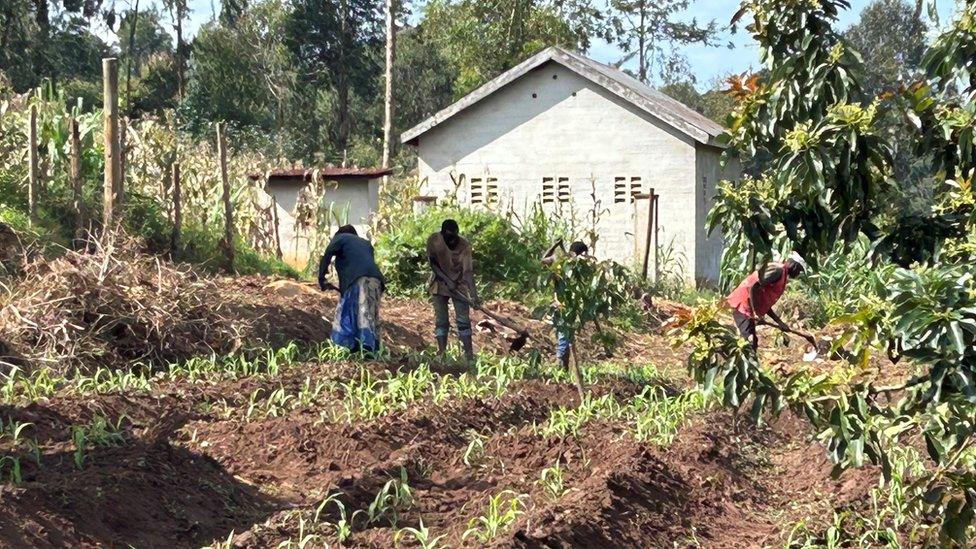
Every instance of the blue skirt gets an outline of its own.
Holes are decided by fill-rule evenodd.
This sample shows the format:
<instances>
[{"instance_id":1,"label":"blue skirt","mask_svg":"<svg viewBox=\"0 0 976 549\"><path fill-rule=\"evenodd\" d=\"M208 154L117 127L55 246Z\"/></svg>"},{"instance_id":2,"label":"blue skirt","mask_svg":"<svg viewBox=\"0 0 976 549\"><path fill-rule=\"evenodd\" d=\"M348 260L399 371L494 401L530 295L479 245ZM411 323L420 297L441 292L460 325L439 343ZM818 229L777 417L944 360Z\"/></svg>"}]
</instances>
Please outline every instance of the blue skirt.
<instances>
[{"instance_id":1,"label":"blue skirt","mask_svg":"<svg viewBox=\"0 0 976 549\"><path fill-rule=\"evenodd\" d=\"M353 351L363 350L372 352L379 349L379 304L382 291L382 285L380 279L369 277L361 277L354 282L340 298L332 326L331 341L337 345L345 347Z\"/></svg>"}]
</instances>

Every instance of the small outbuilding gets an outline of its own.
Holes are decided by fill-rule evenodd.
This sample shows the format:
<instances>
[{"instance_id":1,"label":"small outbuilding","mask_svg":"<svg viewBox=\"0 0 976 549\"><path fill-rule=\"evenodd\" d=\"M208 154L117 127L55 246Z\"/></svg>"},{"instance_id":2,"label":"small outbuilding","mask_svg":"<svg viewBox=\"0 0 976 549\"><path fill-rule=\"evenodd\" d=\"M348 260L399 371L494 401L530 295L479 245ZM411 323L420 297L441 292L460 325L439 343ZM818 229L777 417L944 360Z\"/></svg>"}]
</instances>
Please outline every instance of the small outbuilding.
<instances>
[{"instance_id":1,"label":"small outbuilding","mask_svg":"<svg viewBox=\"0 0 976 549\"><path fill-rule=\"evenodd\" d=\"M661 261L661 269L678 270L687 284L718 282L722 235L707 235L704 218L711 207L718 180L739 178L738 166L721 166L723 148L717 139L724 129L707 117L617 69L553 46L521 63L401 135L402 142L417 147L419 175L428 195L453 198L463 205L511 210L520 215L537 206L574 224L580 232L591 231L597 235L595 254L640 267L649 255Z\"/></svg>"},{"instance_id":2,"label":"small outbuilding","mask_svg":"<svg viewBox=\"0 0 976 549\"><path fill-rule=\"evenodd\" d=\"M350 224L355 226L360 235L365 237L369 235L371 221L379 206L379 187L381 178L392 174L392 169L370 168L327 167L323 168L296 168L273 170L267 173L250 175L253 180L265 179L265 190L276 202L283 261L299 269L303 269L307 266L313 246L311 231L298 224L298 208L302 191L312 192L312 182L324 182L324 192L318 198L320 205L330 212L335 225Z\"/></svg>"}]
</instances>

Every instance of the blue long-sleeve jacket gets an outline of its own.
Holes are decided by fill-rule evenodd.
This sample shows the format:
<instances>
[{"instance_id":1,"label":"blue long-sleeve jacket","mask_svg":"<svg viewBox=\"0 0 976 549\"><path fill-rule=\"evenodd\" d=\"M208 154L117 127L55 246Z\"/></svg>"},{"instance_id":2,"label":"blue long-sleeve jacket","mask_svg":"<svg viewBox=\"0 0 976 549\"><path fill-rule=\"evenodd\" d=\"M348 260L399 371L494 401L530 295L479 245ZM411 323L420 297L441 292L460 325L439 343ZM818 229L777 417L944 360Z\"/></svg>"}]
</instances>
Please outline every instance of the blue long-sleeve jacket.
<instances>
[{"instance_id":1,"label":"blue long-sleeve jacket","mask_svg":"<svg viewBox=\"0 0 976 549\"><path fill-rule=\"evenodd\" d=\"M319 264L318 277L319 284L324 290L325 284L325 276L334 258L338 274L340 291L344 294L349 287L362 276L377 278L383 283L384 279L375 261L373 245L368 241L356 235L341 233L334 236L324 253Z\"/></svg>"}]
</instances>

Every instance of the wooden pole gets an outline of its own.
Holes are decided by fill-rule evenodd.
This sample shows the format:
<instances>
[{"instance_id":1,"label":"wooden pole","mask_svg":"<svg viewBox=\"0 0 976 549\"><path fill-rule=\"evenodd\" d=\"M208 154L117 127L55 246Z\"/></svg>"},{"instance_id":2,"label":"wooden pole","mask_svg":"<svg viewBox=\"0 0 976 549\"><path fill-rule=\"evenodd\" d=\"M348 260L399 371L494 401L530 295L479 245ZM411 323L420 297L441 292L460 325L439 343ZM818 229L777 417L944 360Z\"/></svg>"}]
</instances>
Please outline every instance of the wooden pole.
<instances>
[{"instance_id":1,"label":"wooden pole","mask_svg":"<svg viewBox=\"0 0 976 549\"><path fill-rule=\"evenodd\" d=\"M173 219L173 224L170 247L170 255L172 256L177 251L179 243L182 223L181 172L181 168L178 160L174 160L172 167L172 179Z\"/></svg>"},{"instance_id":2,"label":"wooden pole","mask_svg":"<svg viewBox=\"0 0 976 549\"><path fill-rule=\"evenodd\" d=\"M276 258L280 261L283 259L283 254L281 245L279 225L280 223L277 208L278 210L278 206L276 198L273 194L272 197L272 212L273 234L275 245Z\"/></svg>"},{"instance_id":3,"label":"wooden pole","mask_svg":"<svg viewBox=\"0 0 976 549\"><path fill-rule=\"evenodd\" d=\"M654 237L653 242L654 248L653 252L654 256L654 280L656 284L659 279L659 262L658 253L659 247L658 240L659 196L655 194L653 189L651 189L652 201L654 206L653 211L654 213L653 220L649 220L649 225L653 222L654 231L653 232Z\"/></svg>"},{"instance_id":4,"label":"wooden pole","mask_svg":"<svg viewBox=\"0 0 976 549\"><path fill-rule=\"evenodd\" d=\"M382 167L388 169L392 152L393 87L393 72L395 56L395 35L396 31L394 18L396 7L396 0L386 0L386 42L385 91L384 124Z\"/></svg>"},{"instance_id":5,"label":"wooden pole","mask_svg":"<svg viewBox=\"0 0 976 549\"><path fill-rule=\"evenodd\" d=\"M32 225L38 222L37 202L39 195L38 143L38 138L37 121L38 115L36 105L31 105L29 116L29 173L28 188L29 218Z\"/></svg>"},{"instance_id":6,"label":"wooden pole","mask_svg":"<svg viewBox=\"0 0 976 549\"><path fill-rule=\"evenodd\" d=\"M70 169L69 176L73 192L73 211L75 218L75 230L73 247L78 250L85 240L86 216L83 194L82 163L82 154L79 128L77 120L73 117L69 120L70 158Z\"/></svg>"},{"instance_id":7,"label":"wooden pole","mask_svg":"<svg viewBox=\"0 0 976 549\"><path fill-rule=\"evenodd\" d=\"M122 194L123 190L121 174L119 130L118 93L118 60L114 58L105 58L103 62L103 109L104 131L104 156L105 160L103 218L105 230L111 230L112 226L117 223L123 198Z\"/></svg>"},{"instance_id":8,"label":"wooden pole","mask_svg":"<svg viewBox=\"0 0 976 549\"><path fill-rule=\"evenodd\" d=\"M231 273L234 268L233 223L233 211L231 201L230 185L227 170L226 146L225 137L225 129L223 123L217 123L217 139L221 181L223 190L222 195L224 210L225 232L223 242L225 254L226 269Z\"/></svg>"},{"instance_id":9,"label":"wooden pole","mask_svg":"<svg viewBox=\"0 0 976 549\"><path fill-rule=\"evenodd\" d=\"M649 262L651 250L653 243L653 229L655 197L653 188L649 190L648 203L648 212L644 251L642 262L642 277L647 280L649 273ZM658 281L655 278L655 283Z\"/></svg>"}]
</instances>

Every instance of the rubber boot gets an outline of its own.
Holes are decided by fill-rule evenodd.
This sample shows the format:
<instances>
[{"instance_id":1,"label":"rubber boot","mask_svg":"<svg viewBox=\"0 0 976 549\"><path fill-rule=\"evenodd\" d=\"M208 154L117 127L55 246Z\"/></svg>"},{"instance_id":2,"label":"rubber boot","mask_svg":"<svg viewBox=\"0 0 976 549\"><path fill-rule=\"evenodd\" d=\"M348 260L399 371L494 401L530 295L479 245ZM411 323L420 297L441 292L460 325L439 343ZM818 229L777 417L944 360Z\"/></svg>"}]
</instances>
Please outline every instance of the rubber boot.
<instances>
[{"instance_id":1,"label":"rubber boot","mask_svg":"<svg viewBox=\"0 0 976 549\"><path fill-rule=\"evenodd\" d=\"M436 336L437 348L437 353L439 357L443 357L445 355L447 346L447 336Z\"/></svg>"},{"instance_id":2,"label":"rubber boot","mask_svg":"<svg viewBox=\"0 0 976 549\"><path fill-rule=\"evenodd\" d=\"M462 336L459 338L461 342L465 358L468 363L473 363L474 359L474 354L473 347L472 336L468 335L469 336Z\"/></svg>"},{"instance_id":3,"label":"rubber boot","mask_svg":"<svg viewBox=\"0 0 976 549\"><path fill-rule=\"evenodd\" d=\"M571 356L569 352L566 352L563 356L559 358L559 362L562 367L566 372L570 372L570 360Z\"/></svg>"}]
</instances>

